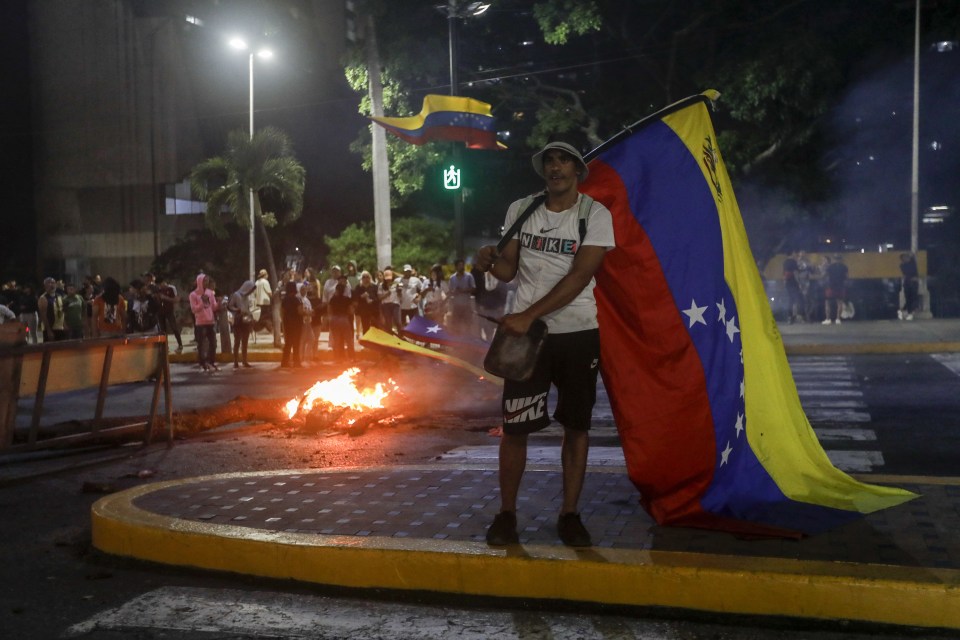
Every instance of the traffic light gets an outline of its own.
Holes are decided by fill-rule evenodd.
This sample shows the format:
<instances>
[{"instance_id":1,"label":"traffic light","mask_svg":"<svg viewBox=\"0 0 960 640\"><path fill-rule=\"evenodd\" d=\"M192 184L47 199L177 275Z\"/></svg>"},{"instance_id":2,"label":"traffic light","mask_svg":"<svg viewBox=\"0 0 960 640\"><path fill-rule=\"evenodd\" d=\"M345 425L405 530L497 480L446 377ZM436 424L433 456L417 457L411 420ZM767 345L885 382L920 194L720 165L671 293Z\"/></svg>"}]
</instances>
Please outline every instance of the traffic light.
<instances>
[{"instance_id":1,"label":"traffic light","mask_svg":"<svg viewBox=\"0 0 960 640\"><path fill-rule=\"evenodd\" d=\"M443 168L443 185L446 190L457 190L461 188L461 169L452 163L448 168Z\"/></svg>"}]
</instances>

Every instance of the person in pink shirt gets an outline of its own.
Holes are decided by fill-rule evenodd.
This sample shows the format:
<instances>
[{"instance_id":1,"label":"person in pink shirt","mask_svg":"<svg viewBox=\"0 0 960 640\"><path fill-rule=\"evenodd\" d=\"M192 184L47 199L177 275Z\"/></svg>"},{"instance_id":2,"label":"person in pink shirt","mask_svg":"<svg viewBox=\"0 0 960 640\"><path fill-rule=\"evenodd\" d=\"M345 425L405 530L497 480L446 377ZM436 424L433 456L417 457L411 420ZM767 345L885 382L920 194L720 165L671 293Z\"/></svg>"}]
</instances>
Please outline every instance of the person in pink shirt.
<instances>
[{"instance_id":1,"label":"person in pink shirt","mask_svg":"<svg viewBox=\"0 0 960 640\"><path fill-rule=\"evenodd\" d=\"M198 356L198 361L203 371L220 371L214 359L216 346L215 317L219 307L215 292L210 287L210 277L204 274L198 274L196 281L196 288L189 295L190 306L195 318L195 337L197 342Z\"/></svg>"}]
</instances>

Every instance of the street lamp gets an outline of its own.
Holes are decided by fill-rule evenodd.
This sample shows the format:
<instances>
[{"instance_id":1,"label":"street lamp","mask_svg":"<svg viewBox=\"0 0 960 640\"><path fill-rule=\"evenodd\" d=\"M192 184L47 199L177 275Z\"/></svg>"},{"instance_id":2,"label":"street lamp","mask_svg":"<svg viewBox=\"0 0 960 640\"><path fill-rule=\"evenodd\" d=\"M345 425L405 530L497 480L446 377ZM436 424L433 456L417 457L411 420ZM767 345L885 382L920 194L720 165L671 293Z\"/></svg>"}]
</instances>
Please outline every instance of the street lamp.
<instances>
[{"instance_id":1,"label":"street lamp","mask_svg":"<svg viewBox=\"0 0 960 640\"><path fill-rule=\"evenodd\" d=\"M921 0L915 0L914 49L913 84L912 154L911 193L910 250L915 256L918 250L919 187L919 132L920 82L919 78L920 66L920 20Z\"/></svg>"},{"instance_id":2,"label":"street lamp","mask_svg":"<svg viewBox=\"0 0 960 640\"><path fill-rule=\"evenodd\" d=\"M438 6L437 9L446 13L448 24L450 81L450 96L456 96L458 92L458 71L457 67L458 55L458 20L465 18L479 16L488 10L491 4L482 2L463 2L459 0L448 0L448 4ZM456 258L464 258L463 188L454 190L454 229ZM459 168L460 164L461 143L453 142L453 164Z\"/></svg>"},{"instance_id":3,"label":"street lamp","mask_svg":"<svg viewBox=\"0 0 960 640\"><path fill-rule=\"evenodd\" d=\"M246 41L239 37L234 37L229 40L229 45L236 50L249 50L249 130L251 142L254 135L254 56L266 60L272 58L273 52L267 48L261 48L256 51L249 47ZM255 279L256 270L255 263L255 224L254 193L251 187L249 193L250 224L249 235L249 272L251 280Z\"/></svg>"}]
</instances>

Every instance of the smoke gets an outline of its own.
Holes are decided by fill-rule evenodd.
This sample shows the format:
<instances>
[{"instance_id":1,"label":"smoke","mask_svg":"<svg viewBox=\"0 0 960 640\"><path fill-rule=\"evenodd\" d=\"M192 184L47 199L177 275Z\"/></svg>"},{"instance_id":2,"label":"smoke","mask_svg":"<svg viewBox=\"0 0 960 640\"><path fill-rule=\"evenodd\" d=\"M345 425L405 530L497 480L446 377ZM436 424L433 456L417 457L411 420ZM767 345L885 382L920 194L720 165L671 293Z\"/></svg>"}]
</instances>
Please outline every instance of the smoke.
<instances>
[{"instance_id":1,"label":"smoke","mask_svg":"<svg viewBox=\"0 0 960 640\"><path fill-rule=\"evenodd\" d=\"M837 195L829 206L849 244L869 247L891 242L897 247L909 247L910 225L913 95L913 59L909 57L870 74L853 84L830 115L828 126L834 147L823 159L824 166L834 180ZM920 212L934 204L955 204L958 193L954 178L960 159L960 129L951 125L956 119L960 53L931 50L921 54L920 89Z\"/></svg>"}]
</instances>

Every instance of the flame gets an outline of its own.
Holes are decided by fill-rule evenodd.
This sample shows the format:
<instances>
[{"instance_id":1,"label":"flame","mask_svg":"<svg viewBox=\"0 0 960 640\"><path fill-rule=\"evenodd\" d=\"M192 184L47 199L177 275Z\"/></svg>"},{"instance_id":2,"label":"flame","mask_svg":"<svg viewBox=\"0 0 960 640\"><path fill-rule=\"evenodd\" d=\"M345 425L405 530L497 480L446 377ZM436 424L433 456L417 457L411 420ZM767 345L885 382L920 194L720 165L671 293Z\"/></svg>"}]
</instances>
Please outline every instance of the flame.
<instances>
[{"instance_id":1,"label":"flame","mask_svg":"<svg viewBox=\"0 0 960 640\"><path fill-rule=\"evenodd\" d=\"M383 384L378 382L373 388L358 389L355 379L360 372L359 368L354 367L345 371L335 379L317 382L301 396L292 399L285 404L285 411L289 420L301 412L309 413L316 402L320 401L336 407L344 407L359 411L383 408L382 401L391 393Z\"/></svg>"}]
</instances>

